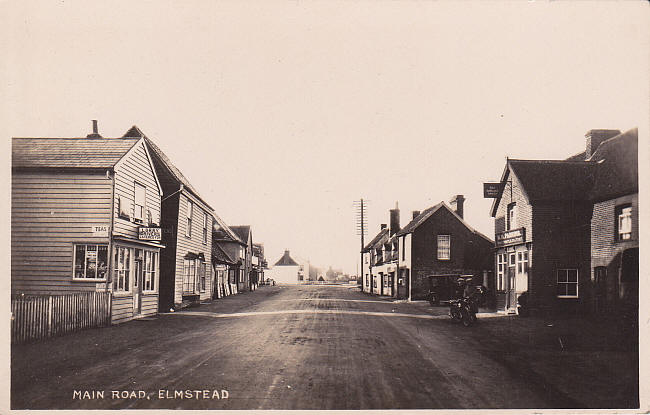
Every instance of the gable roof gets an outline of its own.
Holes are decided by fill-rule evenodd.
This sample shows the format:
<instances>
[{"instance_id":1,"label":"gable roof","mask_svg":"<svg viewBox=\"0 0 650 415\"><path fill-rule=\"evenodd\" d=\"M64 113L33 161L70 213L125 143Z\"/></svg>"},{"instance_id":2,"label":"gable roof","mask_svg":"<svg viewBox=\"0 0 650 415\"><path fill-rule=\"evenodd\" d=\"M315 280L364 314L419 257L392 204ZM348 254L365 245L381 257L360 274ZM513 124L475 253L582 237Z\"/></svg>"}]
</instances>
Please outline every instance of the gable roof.
<instances>
[{"instance_id":1,"label":"gable roof","mask_svg":"<svg viewBox=\"0 0 650 415\"><path fill-rule=\"evenodd\" d=\"M383 229L381 229L379 233L363 248L361 252L367 252L378 245L380 246L384 239L388 235L389 231L388 227Z\"/></svg>"},{"instance_id":2,"label":"gable roof","mask_svg":"<svg viewBox=\"0 0 650 415\"><path fill-rule=\"evenodd\" d=\"M112 168L128 153L130 149L138 143L138 138L121 139L109 138L12 138L12 167L21 168L35 167L52 168L78 168L97 169Z\"/></svg>"},{"instance_id":3,"label":"gable roof","mask_svg":"<svg viewBox=\"0 0 650 415\"><path fill-rule=\"evenodd\" d=\"M138 127L134 125L124 134L123 139L135 137L144 139L151 152L152 157L157 160L159 165L167 170L175 181L180 185L181 185L197 198L211 210L213 209L198 192L192 185L190 182L157 145L142 132Z\"/></svg>"},{"instance_id":4,"label":"gable roof","mask_svg":"<svg viewBox=\"0 0 650 415\"><path fill-rule=\"evenodd\" d=\"M445 209L451 214L472 233L492 243L495 242L494 241L482 233L478 231L471 226L452 209L443 201L423 211L410 222L400 231L395 234L395 236L402 236L412 232L427 220L435 213L441 209Z\"/></svg>"},{"instance_id":5,"label":"gable roof","mask_svg":"<svg viewBox=\"0 0 650 415\"><path fill-rule=\"evenodd\" d=\"M217 226L216 222L213 227L212 235L213 241L224 242L234 242L242 245L246 245L246 243L240 240L238 236L226 225Z\"/></svg>"},{"instance_id":6,"label":"gable roof","mask_svg":"<svg viewBox=\"0 0 650 415\"><path fill-rule=\"evenodd\" d=\"M588 193L594 182L596 163L592 161L558 160L534 160L508 159L500 182L502 186L498 197L493 200L491 211L491 216L495 216L509 177L511 173L518 179L521 184L524 193L530 202L539 201L575 201L586 200Z\"/></svg>"},{"instance_id":7,"label":"gable roof","mask_svg":"<svg viewBox=\"0 0 650 415\"><path fill-rule=\"evenodd\" d=\"M230 228L240 240L246 244L248 244L249 236L251 231L251 227L248 225L243 225L239 226L230 226Z\"/></svg>"},{"instance_id":8,"label":"gable roof","mask_svg":"<svg viewBox=\"0 0 650 415\"><path fill-rule=\"evenodd\" d=\"M284 254L283 255L274 265L275 266L296 266L299 264L293 260L290 255L288 250L285 250Z\"/></svg>"},{"instance_id":9,"label":"gable roof","mask_svg":"<svg viewBox=\"0 0 650 415\"><path fill-rule=\"evenodd\" d=\"M594 184L590 193L590 200L599 201L615 198L619 196L638 192L638 129L635 128L611 138L601 144L589 160L597 162Z\"/></svg>"},{"instance_id":10,"label":"gable roof","mask_svg":"<svg viewBox=\"0 0 650 415\"><path fill-rule=\"evenodd\" d=\"M225 264L234 265L237 263L223 248L219 242L215 242L212 246L212 258L214 262Z\"/></svg>"}]
</instances>

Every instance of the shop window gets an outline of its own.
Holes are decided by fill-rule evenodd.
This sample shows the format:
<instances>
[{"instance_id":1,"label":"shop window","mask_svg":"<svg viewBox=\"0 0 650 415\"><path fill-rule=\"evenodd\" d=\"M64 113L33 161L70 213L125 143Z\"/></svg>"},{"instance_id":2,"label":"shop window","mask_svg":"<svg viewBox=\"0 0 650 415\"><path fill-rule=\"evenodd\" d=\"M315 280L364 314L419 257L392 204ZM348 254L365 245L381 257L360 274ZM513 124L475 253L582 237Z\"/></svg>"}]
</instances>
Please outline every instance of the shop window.
<instances>
[{"instance_id":1,"label":"shop window","mask_svg":"<svg viewBox=\"0 0 650 415\"><path fill-rule=\"evenodd\" d=\"M186 214L186 236L191 238L192 233L192 225L193 207L193 203L188 198L188 202Z\"/></svg>"},{"instance_id":2,"label":"shop window","mask_svg":"<svg viewBox=\"0 0 650 415\"><path fill-rule=\"evenodd\" d=\"M144 267L144 291L155 291L155 279L156 271L157 253L150 251L144 251L145 262Z\"/></svg>"},{"instance_id":3,"label":"shop window","mask_svg":"<svg viewBox=\"0 0 650 415\"><path fill-rule=\"evenodd\" d=\"M134 181L134 215L133 217L134 221L142 223L144 222L146 209L146 187Z\"/></svg>"},{"instance_id":4,"label":"shop window","mask_svg":"<svg viewBox=\"0 0 650 415\"><path fill-rule=\"evenodd\" d=\"M184 259L183 278L183 293L192 294L196 292L196 265L195 260L191 259Z\"/></svg>"},{"instance_id":5,"label":"shop window","mask_svg":"<svg viewBox=\"0 0 650 415\"><path fill-rule=\"evenodd\" d=\"M516 215L517 211L516 207L516 203L510 203L507 208L506 226L506 230L511 230L516 228L517 226L517 219Z\"/></svg>"},{"instance_id":6,"label":"shop window","mask_svg":"<svg viewBox=\"0 0 650 415\"><path fill-rule=\"evenodd\" d=\"M450 235L437 235L437 260L450 260Z\"/></svg>"},{"instance_id":7,"label":"shop window","mask_svg":"<svg viewBox=\"0 0 650 415\"><path fill-rule=\"evenodd\" d=\"M520 274L524 274L528 272L528 251L520 251L518 252L517 253L517 273Z\"/></svg>"},{"instance_id":8,"label":"shop window","mask_svg":"<svg viewBox=\"0 0 650 415\"><path fill-rule=\"evenodd\" d=\"M560 298L578 298L578 269L557 269L557 296Z\"/></svg>"},{"instance_id":9,"label":"shop window","mask_svg":"<svg viewBox=\"0 0 650 415\"><path fill-rule=\"evenodd\" d=\"M627 205L616 206L616 212L617 220L616 224L617 232L617 240L621 241L631 239L632 225L632 209L631 205L627 204Z\"/></svg>"},{"instance_id":10,"label":"shop window","mask_svg":"<svg viewBox=\"0 0 650 415\"><path fill-rule=\"evenodd\" d=\"M113 288L115 292L130 292L130 274L132 253L133 249L124 247L116 246L114 253L114 269Z\"/></svg>"},{"instance_id":11,"label":"shop window","mask_svg":"<svg viewBox=\"0 0 650 415\"><path fill-rule=\"evenodd\" d=\"M106 276L108 260L108 249L107 245L74 244L74 269L73 278L84 280L90 279L105 280Z\"/></svg>"}]
</instances>

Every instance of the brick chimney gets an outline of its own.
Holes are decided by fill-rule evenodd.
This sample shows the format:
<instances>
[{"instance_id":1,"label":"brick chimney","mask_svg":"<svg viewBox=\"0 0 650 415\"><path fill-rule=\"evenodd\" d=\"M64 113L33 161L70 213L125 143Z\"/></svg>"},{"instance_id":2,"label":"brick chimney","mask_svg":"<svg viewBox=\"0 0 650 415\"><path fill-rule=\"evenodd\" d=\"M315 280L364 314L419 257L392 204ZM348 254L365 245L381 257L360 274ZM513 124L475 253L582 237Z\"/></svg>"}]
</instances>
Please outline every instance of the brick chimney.
<instances>
[{"instance_id":1,"label":"brick chimney","mask_svg":"<svg viewBox=\"0 0 650 415\"><path fill-rule=\"evenodd\" d=\"M412 212L412 219L414 219L418 216L419 216L421 212L416 210Z\"/></svg>"},{"instance_id":2,"label":"brick chimney","mask_svg":"<svg viewBox=\"0 0 650 415\"><path fill-rule=\"evenodd\" d=\"M397 201L394 209L390 209L390 229L389 233L391 236L393 235L400 230L400 212Z\"/></svg>"},{"instance_id":3,"label":"brick chimney","mask_svg":"<svg viewBox=\"0 0 650 415\"><path fill-rule=\"evenodd\" d=\"M597 129L593 129L588 131L585 135L586 139L586 144L585 159L589 159L596 151L599 145L604 141L617 135L621 134L621 130Z\"/></svg>"},{"instance_id":4,"label":"brick chimney","mask_svg":"<svg viewBox=\"0 0 650 415\"><path fill-rule=\"evenodd\" d=\"M98 132L98 127L97 120L92 120L93 129L93 133L87 135L87 138L103 138Z\"/></svg>"},{"instance_id":5,"label":"brick chimney","mask_svg":"<svg viewBox=\"0 0 650 415\"><path fill-rule=\"evenodd\" d=\"M464 203L465 199L463 195L456 195L451 199L450 204L452 209L462 218L463 218L464 210Z\"/></svg>"}]
</instances>

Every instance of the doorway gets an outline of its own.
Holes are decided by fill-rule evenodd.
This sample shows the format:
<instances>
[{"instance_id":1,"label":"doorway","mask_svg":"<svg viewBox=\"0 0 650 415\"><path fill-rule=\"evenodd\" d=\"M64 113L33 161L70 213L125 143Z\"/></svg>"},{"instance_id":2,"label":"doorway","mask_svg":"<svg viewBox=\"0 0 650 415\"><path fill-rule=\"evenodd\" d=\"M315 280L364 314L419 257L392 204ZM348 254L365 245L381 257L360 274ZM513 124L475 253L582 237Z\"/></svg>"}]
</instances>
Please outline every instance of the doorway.
<instances>
[{"instance_id":1,"label":"doorway","mask_svg":"<svg viewBox=\"0 0 650 415\"><path fill-rule=\"evenodd\" d=\"M134 276L133 305L133 315L136 316L141 314L141 305L142 301L141 296L142 292L143 270L142 250L137 249L136 251L135 264Z\"/></svg>"}]
</instances>

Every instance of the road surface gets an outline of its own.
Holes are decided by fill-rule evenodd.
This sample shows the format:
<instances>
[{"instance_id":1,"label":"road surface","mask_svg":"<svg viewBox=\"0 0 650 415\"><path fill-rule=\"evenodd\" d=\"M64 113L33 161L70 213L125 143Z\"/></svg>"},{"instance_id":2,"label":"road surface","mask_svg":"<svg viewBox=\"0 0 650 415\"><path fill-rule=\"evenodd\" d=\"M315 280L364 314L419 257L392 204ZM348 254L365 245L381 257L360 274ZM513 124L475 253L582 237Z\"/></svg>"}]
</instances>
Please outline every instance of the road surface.
<instances>
[{"instance_id":1,"label":"road surface","mask_svg":"<svg viewBox=\"0 0 650 415\"><path fill-rule=\"evenodd\" d=\"M90 330L33 344L15 346L12 355L12 409L134 409L157 408L184 409L340 409L540 408L581 406L549 385L526 373L526 362L513 363L506 358L508 350L500 350L481 336L481 321L470 329L451 322L444 308L429 308L421 304L397 303L360 293L356 287L330 286L273 286L225 298L196 308L105 328Z\"/></svg>"}]
</instances>

